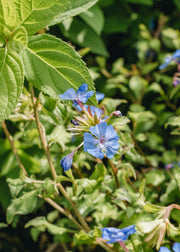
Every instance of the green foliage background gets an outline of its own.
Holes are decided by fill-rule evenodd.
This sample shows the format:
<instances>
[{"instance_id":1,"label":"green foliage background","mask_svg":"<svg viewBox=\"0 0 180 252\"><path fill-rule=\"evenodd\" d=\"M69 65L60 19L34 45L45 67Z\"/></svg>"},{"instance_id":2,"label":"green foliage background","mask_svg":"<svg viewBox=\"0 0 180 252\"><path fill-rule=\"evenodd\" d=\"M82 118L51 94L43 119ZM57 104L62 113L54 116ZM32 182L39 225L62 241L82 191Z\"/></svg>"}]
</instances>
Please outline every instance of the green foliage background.
<instances>
[{"instance_id":1,"label":"green foliage background","mask_svg":"<svg viewBox=\"0 0 180 252\"><path fill-rule=\"evenodd\" d=\"M163 63L165 57L180 48L179 18L180 4L178 0L116 0L84 1L56 0L50 1L40 0L14 1L0 0L0 122L6 120L7 127L14 140L14 145L21 162L26 169L31 180L24 179L10 144L2 128L0 128L0 239L0 251L43 251L55 244L62 251L105 251L97 245L92 245L100 235L100 227L111 226L122 228L129 225L144 222L144 229L133 235L126 244L130 251L141 252L158 251L150 247L144 241L147 228L156 217L156 211L152 206L143 208L147 202L159 206L166 206L173 203L180 204L180 168L178 164L180 160L179 152L180 142L179 136L180 120L180 86L172 87L173 76L177 69L176 63L171 63L165 70L159 70L158 66ZM118 169L117 174L121 187L117 189L108 163L98 163L88 154L80 151L75 156L71 173L64 173L59 164L61 159L72 151L80 142L79 137L72 141L72 134L66 129L76 112L70 104L61 102L58 96L69 88L77 88L83 83L88 83L89 89L105 93L106 97L100 104L108 114L118 109L125 115L120 120L112 119L111 123L118 131L120 139L120 149L112 160ZM58 175L57 182L62 182L68 193L91 228L91 232L87 234L83 230L79 231L72 222L50 206L42 198L49 197L66 209L72 210L72 208L62 195L56 196L56 190L52 185L52 179L47 160L43 151L35 121L31 89L33 85L35 95L34 101L37 106L40 120L44 128L53 163ZM177 229L165 236L164 243L169 249L175 241L180 242L180 211L172 210L170 217L171 221ZM167 171L163 166L174 162L174 168ZM98 105L94 95L89 104ZM123 251L117 243L114 251ZM41 184L33 181L46 181Z\"/></svg>"}]
</instances>

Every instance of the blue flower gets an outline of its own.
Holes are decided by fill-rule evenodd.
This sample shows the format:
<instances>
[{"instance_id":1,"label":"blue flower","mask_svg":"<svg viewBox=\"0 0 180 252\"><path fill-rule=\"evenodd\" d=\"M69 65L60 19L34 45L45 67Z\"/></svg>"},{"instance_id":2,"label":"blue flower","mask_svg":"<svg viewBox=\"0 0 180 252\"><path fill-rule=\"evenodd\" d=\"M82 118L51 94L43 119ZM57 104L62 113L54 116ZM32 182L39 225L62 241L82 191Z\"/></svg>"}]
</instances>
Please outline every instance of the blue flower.
<instances>
[{"instance_id":1,"label":"blue flower","mask_svg":"<svg viewBox=\"0 0 180 252\"><path fill-rule=\"evenodd\" d=\"M88 89L88 85L84 83L85 84L83 84L78 88L77 92L72 88L68 89L66 92L58 96L62 99L65 100L72 100L75 106L76 105L77 105L79 100L80 102L84 103L88 102L86 101L95 93L92 91L87 91Z\"/></svg>"},{"instance_id":2,"label":"blue flower","mask_svg":"<svg viewBox=\"0 0 180 252\"><path fill-rule=\"evenodd\" d=\"M128 240L127 239L129 235L134 233L136 232L135 227L135 225L131 225L131 226L121 229L111 227L107 228L102 228L101 230L103 231L102 236L103 239L108 240L107 243L112 243L122 241Z\"/></svg>"},{"instance_id":3,"label":"blue flower","mask_svg":"<svg viewBox=\"0 0 180 252\"><path fill-rule=\"evenodd\" d=\"M172 247L174 252L180 252L180 243L176 242L175 242L173 246L174 247Z\"/></svg>"},{"instance_id":4,"label":"blue flower","mask_svg":"<svg viewBox=\"0 0 180 252\"><path fill-rule=\"evenodd\" d=\"M180 252L180 243L176 242L175 242L172 248L174 252ZM171 252L171 250L169 250L169 249L165 247L161 247L159 251L160 252Z\"/></svg>"},{"instance_id":5,"label":"blue flower","mask_svg":"<svg viewBox=\"0 0 180 252\"><path fill-rule=\"evenodd\" d=\"M104 99L105 95L104 93L101 93L97 91L96 93L96 97L97 101L99 101L103 99Z\"/></svg>"},{"instance_id":6,"label":"blue flower","mask_svg":"<svg viewBox=\"0 0 180 252\"><path fill-rule=\"evenodd\" d=\"M161 247L159 251L160 252L172 252L166 247Z\"/></svg>"},{"instance_id":7,"label":"blue flower","mask_svg":"<svg viewBox=\"0 0 180 252\"><path fill-rule=\"evenodd\" d=\"M180 49L177 49L179 50L175 50L177 51L171 56L165 58L165 63L159 66L159 69L163 69L167 67L167 66L171 61L175 61L178 65L180 62Z\"/></svg>"},{"instance_id":8,"label":"blue flower","mask_svg":"<svg viewBox=\"0 0 180 252\"><path fill-rule=\"evenodd\" d=\"M103 159L104 156L107 156L108 158L112 158L118 149L119 147L119 142L118 144L119 137L114 129L112 125L110 125L108 126L106 122L102 122L102 123L96 125L96 126L89 128L90 133L85 132L84 135L84 151L86 151L88 152L95 157L102 159Z\"/></svg>"},{"instance_id":9,"label":"blue flower","mask_svg":"<svg viewBox=\"0 0 180 252\"><path fill-rule=\"evenodd\" d=\"M64 170L65 171L67 171L71 168L74 154L75 154L76 150L71 153L67 155L62 159L61 160L60 162L61 166Z\"/></svg>"}]
</instances>

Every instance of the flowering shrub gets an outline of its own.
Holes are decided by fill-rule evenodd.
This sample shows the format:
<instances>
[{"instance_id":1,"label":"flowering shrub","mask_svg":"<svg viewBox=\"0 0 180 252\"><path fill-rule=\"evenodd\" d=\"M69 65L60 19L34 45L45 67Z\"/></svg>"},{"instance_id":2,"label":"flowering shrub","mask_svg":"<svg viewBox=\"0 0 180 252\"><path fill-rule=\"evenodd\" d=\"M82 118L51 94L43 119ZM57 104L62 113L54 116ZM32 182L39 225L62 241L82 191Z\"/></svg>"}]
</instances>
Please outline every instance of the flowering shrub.
<instances>
[{"instance_id":1,"label":"flowering shrub","mask_svg":"<svg viewBox=\"0 0 180 252\"><path fill-rule=\"evenodd\" d=\"M180 9L179 1L143 0L111 0L107 1L95 0L58 0L54 1L42 0L0 0L0 119L2 127L0 129L0 158L1 162L0 173L0 251L87 251L151 252L180 251L180 193L180 161L179 150L180 112L179 108L180 94L180 42L178 17Z\"/></svg>"}]
</instances>

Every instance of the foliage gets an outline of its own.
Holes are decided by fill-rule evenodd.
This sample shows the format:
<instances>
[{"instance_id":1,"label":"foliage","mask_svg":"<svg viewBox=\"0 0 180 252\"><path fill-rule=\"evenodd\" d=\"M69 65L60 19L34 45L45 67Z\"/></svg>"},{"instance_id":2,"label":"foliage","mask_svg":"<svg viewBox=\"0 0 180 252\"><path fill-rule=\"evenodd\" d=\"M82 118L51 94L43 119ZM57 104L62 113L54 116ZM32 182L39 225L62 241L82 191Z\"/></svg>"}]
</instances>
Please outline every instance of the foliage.
<instances>
[{"instance_id":1,"label":"foliage","mask_svg":"<svg viewBox=\"0 0 180 252\"><path fill-rule=\"evenodd\" d=\"M3 251L45 251L57 247L61 251L117 251L144 252L159 251L160 247L173 248L173 244L179 244L180 240L180 156L179 152L180 142L180 84L179 68L180 60L176 50L180 48L179 18L180 6L179 1L145 0L80 0L76 1L70 0L0 0L0 119L2 127L0 129L0 203L1 215L0 224L2 241L0 246ZM128 227L133 227L133 232L123 240L119 240L109 245L102 238L102 229L110 226L118 230L129 230ZM83 106L84 100L78 100L78 91L84 82L88 84L88 90L92 95ZM76 94L76 102L63 100L63 94L70 89L69 95ZM96 90L106 95L101 101L96 100ZM96 128L100 133L102 127L104 134L96 134ZM83 134L85 137L85 145L83 150ZM111 132L111 139L108 135L108 128ZM108 145L109 139L114 140Z\"/></svg>"}]
</instances>

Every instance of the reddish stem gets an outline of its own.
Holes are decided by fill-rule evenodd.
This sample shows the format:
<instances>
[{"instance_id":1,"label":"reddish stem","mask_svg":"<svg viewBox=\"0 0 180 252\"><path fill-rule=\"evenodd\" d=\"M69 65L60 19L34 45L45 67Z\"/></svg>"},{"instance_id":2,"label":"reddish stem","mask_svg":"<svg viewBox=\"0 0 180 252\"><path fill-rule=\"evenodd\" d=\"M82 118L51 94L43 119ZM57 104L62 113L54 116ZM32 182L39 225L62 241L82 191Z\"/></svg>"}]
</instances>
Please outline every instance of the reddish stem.
<instances>
[{"instance_id":1,"label":"reddish stem","mask_svg":"<svg viewBox=\"0 0 180 252\"><path fill-rule=\"evenodd\" d=\"M124 250L124 251L129 252L129 251L125 245L123 241L119 241L119 243Z\"/></svg>"}]
</instances>

